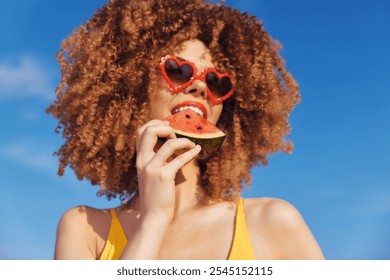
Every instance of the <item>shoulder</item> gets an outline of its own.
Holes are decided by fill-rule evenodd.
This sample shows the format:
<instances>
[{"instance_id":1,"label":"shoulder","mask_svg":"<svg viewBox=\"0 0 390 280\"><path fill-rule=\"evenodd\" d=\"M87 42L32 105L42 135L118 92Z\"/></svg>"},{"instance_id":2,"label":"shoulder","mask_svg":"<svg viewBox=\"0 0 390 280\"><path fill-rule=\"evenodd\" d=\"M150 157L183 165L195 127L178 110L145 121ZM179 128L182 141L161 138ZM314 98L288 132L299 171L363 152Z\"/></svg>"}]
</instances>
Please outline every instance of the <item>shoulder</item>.
<instances>
[{"instance_id":1,"label":"shoulder","mask_svg":"<svg viewBox=\"0 0 390 280\"><path fill-rule=\"evenodd\" d=\"M96 245L99 239L106 235L110 222L110 215L108 210L102 210L86 206L77 206L66 211L59 220L57 231L55 258L58 259L81 259L96 258Z\"/></svg>"},{"instance_id":2,"label":"shoulder","mask_svg":"<svg viewBox=\"0 0 390 280\"><path fill-rule=\"evenodd\" d=\"M254 240L259 240L256 235L261 235L261 240L272 244L273 255L277 255L278 258L291 259L319 259L323 258L322 253L315 239L299 211L290 203L282 199L270 198L255 198L244 200L244 206L248 228L254 236Z\"/></svg>"},{"instance_id":3,"label":"shoulder","mask_svg":"<svg viewBox=\"0 0 390 280\"><path fill-rule=\"evenodd\" d=\"M84 227L85 226L91 226L91 221L93 225L94 221L106 218L109 219L110 215L108 210L97 209L87 206L77 206L72 208L71 208L65 212L62 216L60 220L59 225L68 226L75 226L75 225Z\"/></svg>"},{"instance_id":4,"label":"shoulder","mask_svg":"<svg viewBox=\"0 0 390 280\"><path fill-rule=\"evenodd\" d=\"M287 227L294 226L302 220L302 217L298 210L291 204L285 200L274 198L265 197L263 198L256 198L244 199L244 205L246 214L247 212L248 219L254 219L258 221L261 220L267 222L268 225L277 226Z\"/></svg>"}]
</instances>

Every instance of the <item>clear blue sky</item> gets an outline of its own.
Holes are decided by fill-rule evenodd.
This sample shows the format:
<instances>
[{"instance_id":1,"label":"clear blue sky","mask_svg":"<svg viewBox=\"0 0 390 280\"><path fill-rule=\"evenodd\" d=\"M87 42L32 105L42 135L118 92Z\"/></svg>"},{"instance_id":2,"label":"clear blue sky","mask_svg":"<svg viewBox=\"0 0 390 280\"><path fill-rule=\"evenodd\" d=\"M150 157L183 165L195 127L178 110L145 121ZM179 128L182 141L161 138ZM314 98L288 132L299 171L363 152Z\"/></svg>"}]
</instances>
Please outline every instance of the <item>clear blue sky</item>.
<instances>
[{"instance_id":1,"label":"clear blue sky","mask_svg":"<svg viewBox=\"0 0 390 280\"><path fill-rule=\"evenodd\" d=\"M285 46L282 53L287 62L287 67L300 84L303 101L291 115L293 131L289 138L296 144L293 155L278 154L271 156L267 167L254 168L252 173L254 178L252 188L244 193L245 197L268 196L286 199L298 208L312 230L328 259L390 259L390 61L390 2L386 0L269 1L261 0L227 0L227 4L256 16L264 22L265 28ZM54 89L59 79L59 72L55 56L61 41L81 23L91 16L105 1L14 0L3 2L0 13L0 259L52 259L57 222L63 212L73 206L84 204L100 208L117 206L117 202L96 197L97 188L76 180L69 168L64 177L57 177L57 159L51 155L62 143L61 137L53 132L57 122L43 111L54 98Z\"/></svg>"}]
</instances>

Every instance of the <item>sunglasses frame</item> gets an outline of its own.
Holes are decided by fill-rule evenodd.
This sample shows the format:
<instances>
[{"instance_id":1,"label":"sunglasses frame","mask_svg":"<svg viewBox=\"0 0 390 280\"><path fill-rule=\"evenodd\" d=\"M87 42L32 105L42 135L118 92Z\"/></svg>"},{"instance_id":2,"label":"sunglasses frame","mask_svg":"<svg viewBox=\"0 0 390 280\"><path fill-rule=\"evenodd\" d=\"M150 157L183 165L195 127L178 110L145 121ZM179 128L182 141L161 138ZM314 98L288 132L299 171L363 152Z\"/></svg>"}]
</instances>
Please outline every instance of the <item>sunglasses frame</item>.
<instances>
[{"instance_id":1,"label":"sunglasses frame","mask_svg":"<svg viewBox=\"0 0 390 280\"><path fill-rule=\"evenodd\" d=\"M176 94L182 91L193 83L197 79L205 83L207 90L207 96L215 106L221 103L225 100L229 98L234 92L234 86L232 80L232 76L228 73L220 73L214 68L208 68L204 69L200 75L197 74L198 70L194 63L188 60L181 60L174 56L168 55L161 58L161 61L159 65L162 75L172 91ZM179 67L183 65L183 64L187 64L191 66L193 70L193 74L190 80L179 86L175 86L174 82L171 80L166 72L164 66L165 62L170 59L174 60ZM206 75L211 72L216 74L218 78L227 77L229 78L232 84L232 87L230 91L222 97L216 98L212 92L209 88L206 81Z\"/></svg>"}]
</instances>

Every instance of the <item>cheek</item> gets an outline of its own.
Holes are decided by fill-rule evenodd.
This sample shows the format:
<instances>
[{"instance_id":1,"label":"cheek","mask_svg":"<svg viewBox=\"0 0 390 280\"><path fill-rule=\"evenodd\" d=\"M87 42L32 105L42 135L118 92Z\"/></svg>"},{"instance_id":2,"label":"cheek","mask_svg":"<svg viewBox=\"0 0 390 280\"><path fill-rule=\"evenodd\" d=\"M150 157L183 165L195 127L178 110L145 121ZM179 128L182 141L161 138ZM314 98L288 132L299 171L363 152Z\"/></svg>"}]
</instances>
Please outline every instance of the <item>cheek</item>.
<instances>
[{"instance_id":1,"label":"cheek","mask_svg":"<svg viewBox=\"0 0 390 280\"><path fill-rule=\"evenodd\" d=\"M161 91L162 90L166 90L170 91L169 85L168 84L162 76L159 76L157 80L157 90Z\"/></svg>"},{"instance_id":2,"label":"cheek","mask_svg":"<svg viewBox=\"0 0 390 280\"><path fill-rule=\"evenodd\" d=\"M150 116L149 114L150 119L162 119L170 114L168 108L170 108L170 104L172 100L172 96L170 90L164 87L161 87L158 85L156 90L151 93L150 98Z\"/></svg>"},{"instance_id":3,"label":"cheek","mask_svg":"<svg viewBox=\"0 0 390 280\"><path fill-rule=\"evenodd\" d=\"M166 85L163 84L167 84L166 83L162 76L160 74L157 79L157 87L160 88Z\"/></svg>"},{"instance_id":4,"label":"cheek","mask_svg":"<svg viewBox=\"0 0 390 280\"><path fill-rule=\"evenodd\" d=\"M212 117L210 121L214 124L216 124L218 121L220 117L222 112L223 106L222 104L218 104L220 105L216 105L211 108L212 116Z\"/></svg>"},{"instance_id":5,"label":"cheek","mask_svg":"<svg viewBox=\"0 0 390 280\"><path fill-rule=\"evenodd\" d=\"M162 109L164 108L164 103L162 100L162 98L159 90L157 91L156 91L151 95L150 102L150 118L152 119L161 118Z\"/></svg>"},{"instance_id":6,"label":"cheek","mask_svg":"<svg viewBox=\"0 0 390 280\"><path fill-rule=\"evenodd\" d=\"M158 76L156 84L156 88L152 93L151 98L157 100L160 102L165 99L169 98L172 94L170 89L164 78L160 76Z\"/></svg>"}]
</instances>

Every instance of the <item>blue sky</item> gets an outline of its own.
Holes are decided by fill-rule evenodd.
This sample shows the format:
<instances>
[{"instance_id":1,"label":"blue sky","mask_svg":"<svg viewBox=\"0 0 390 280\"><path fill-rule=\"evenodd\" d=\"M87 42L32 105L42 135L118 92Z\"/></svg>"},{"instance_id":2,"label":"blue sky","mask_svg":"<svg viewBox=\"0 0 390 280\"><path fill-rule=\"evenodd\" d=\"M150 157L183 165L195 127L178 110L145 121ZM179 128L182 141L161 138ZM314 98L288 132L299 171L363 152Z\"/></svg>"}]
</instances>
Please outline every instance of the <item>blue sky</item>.
<instances>
[{"instance_id":1,"label":"blue sky","mask_svg":"<svg viewBox=\"0 0 390 280\"><path fill-rule=\"evenodd\" d=\"M386 0L361 0L353 1L339 0L317 1L301 0L291 1L227 0L227 4L256 16L264 22L266 30L284 46L282 53L287 62L287 67L300 84L303 100L291 115L292 133L288 138L296 144L293 155L278 154L271 156L267 167L254 167L252 188L244 192L244 197L269 196L286 199L298 208L317 239L328 259L390 259L390 70L390 2ZM59 71L55 57L62 39L94 13L106 1L13 0L2 3L0 14L0 189L0 259L52 259L58 219L65 210L76 205L85 204L98 208L113 207L119 202L96 197L97 188L77 180L69 168L64 177L57 177L57 159L51 155L62 143L61 137L53 132L57 122L44 112L54 97L54 89L59 79Z\"/></svg>"}]
</instances>

